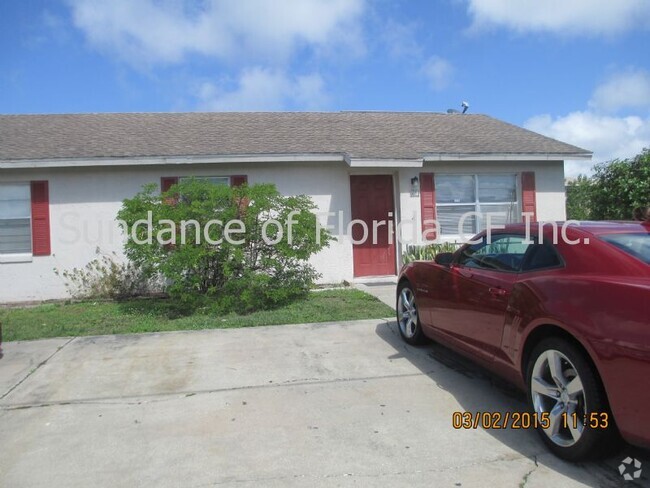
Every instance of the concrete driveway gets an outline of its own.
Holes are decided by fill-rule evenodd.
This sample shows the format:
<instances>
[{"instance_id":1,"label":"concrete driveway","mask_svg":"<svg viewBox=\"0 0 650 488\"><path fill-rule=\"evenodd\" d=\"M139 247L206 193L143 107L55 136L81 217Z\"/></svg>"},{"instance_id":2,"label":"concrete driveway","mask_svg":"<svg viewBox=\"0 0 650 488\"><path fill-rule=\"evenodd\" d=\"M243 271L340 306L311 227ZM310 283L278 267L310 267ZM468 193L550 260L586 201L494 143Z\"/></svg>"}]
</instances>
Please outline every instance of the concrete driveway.
<instances>
[{"instance_id":1,"label":"concrete driveway","mask_svg":"<svg viewBox=\"0 0 650 488\"><path fill-rule=\"evenodd\" d=\"M376 320L345 323L265 327L244 329L58 339L5 344L0 366L0 486L14 487L149 486L153 487L268 486L353 486L500 487L647 486L650 467L647 453L628 448L627 452L605 462L575 465L562 462L548 454L533 430L453 430L451 420L453 411L523 410L522 396L440 345L412 348L400 341L394 322ZM647 470L637 482L624 482L616 467L628 452L641 460Z\"/></svg>"}]
</instances>

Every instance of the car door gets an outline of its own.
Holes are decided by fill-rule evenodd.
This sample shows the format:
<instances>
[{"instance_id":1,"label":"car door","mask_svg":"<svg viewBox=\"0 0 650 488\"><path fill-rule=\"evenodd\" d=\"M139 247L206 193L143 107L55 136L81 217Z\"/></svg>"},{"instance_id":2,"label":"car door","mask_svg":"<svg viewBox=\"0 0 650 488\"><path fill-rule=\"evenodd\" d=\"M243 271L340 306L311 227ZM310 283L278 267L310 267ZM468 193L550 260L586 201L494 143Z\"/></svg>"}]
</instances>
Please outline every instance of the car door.
<instances>
[{"instance_id":1,"label":"car door","mask_svg":"<svg viewBox=\"0 0 650 488\"><path fill-rule=\"evenodd\" d=\"M451 268L447 266L441 266L434 261L420 262L416 270L415 290L418 301L418 313L423 327L435 330L438 324L446 321L445 315L449 309L449 304L455 303L455 294L453 284L453 276L451 272ZM434 308L436 311L435 315L433 312Z\"/></svg>"},{"instance_id":2,"label":"car door","mask_svg":"<svg viewBox=\"0 0 650 488\"><path fill-rule=\"evenodd\" d=\"M523 235L501 234L492 236L490 243L484 235L480 242L463 248L450 268L450 288L443 294L447 300L433 301L430 313L435 327L474 354L485 359L492 358L500 348L504 322L510 295L529 245Z\"/></svg>"}]
</instances>

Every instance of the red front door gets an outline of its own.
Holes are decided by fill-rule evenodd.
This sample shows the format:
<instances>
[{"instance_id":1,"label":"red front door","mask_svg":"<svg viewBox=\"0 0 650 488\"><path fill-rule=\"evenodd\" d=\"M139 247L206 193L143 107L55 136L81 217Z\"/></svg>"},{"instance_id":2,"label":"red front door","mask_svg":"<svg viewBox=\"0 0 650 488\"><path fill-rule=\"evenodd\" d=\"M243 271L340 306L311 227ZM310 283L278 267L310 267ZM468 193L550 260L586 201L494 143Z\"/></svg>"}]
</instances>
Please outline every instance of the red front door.
<instances>
[{"instance_id":1,"label":"red front door","mask_svg":"<svg viewBox=\"0 0 650 488\"><path fill-rule=\"evenodd\" d=\"M394 220L393 189L392 175L356 175L350 177L351 193L351 212L352 220L360 220L366 223L368 233L365 242L353 245L354 277L370 276L394 275L396 271L394 238L390 238L388 222ZM361 241L364 234L363 225L355 224L352 228L352 235L355 241ZM377 230L374 233L376 237L373 242L373 228Z\"/></svg>"}]
</instances>

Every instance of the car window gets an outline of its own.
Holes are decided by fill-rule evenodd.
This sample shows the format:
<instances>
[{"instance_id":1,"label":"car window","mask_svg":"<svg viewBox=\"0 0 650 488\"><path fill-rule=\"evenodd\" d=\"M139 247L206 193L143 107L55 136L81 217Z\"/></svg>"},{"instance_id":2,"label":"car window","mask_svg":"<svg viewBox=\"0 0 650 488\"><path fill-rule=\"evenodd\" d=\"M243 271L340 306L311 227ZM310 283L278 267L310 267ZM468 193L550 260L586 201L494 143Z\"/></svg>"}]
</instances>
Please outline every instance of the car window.
<instances>
[{"instance_id":1,"label":"car window","mask_svg":"<svg viewBox=\"0 0 650 488\"><path fill-rule=\"evenodd\" d=\"M532 245L530 251L523 264L522 271L530 271L557 267L562 265L562 261L557 251L552 245L545 243L539 244L537 243Z\"/></svg>"},{"instance_id":2,"label":"car window","mask_svg":"<svg viewBox=\"0 0 650 488\"><path fill-rule=\"evenodd\" d=\"M489 244L484 236L481 242L464 248L458 260L458 264L466 267L483 269L495 271L515 272L520 270L525 256L530 244L526 243L524 236L508 235L495 235Z\"/></svg>"},{"instance_id":3,"label":"car window","mask_svg":"<svg viewBox=\"0 0 650 488\"><path fill-rule=\"evenodd\" d=\"M648 264L650 264L650 233L625 233L623 234L611 234L599 236L601 239L617 247L627 253Z\"/></svg>"}]
</instances>

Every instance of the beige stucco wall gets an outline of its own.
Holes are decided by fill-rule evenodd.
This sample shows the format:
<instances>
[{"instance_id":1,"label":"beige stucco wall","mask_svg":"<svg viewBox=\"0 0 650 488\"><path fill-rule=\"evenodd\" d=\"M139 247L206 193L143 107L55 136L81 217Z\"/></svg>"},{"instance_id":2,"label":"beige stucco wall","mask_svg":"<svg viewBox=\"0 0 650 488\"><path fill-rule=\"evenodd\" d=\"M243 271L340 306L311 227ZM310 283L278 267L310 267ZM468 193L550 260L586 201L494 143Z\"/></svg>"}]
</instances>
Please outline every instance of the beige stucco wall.
<instances>
[{"instance_id":1,"label":"beige stucco wall","mask_svg":"<svg viewBox=\"0 0 650 488\"><path fill-rule=\"evenodd\" d=\"M116 253L121 256L122 239L114 219L123 199L133 196L145 183L159 183L161 176L226 176L234 174L246 174L250 183L274 182L284 195L306 194L312 197L321 214L342 212L345 226L350 221L350 174L391 174L394 178L396 217L407 220L415 218L413 224L403 224L402 238L408 241L413 234L420 235L420 199L410 196L410 179L423 171L438 173L463 173L536 171L538 217L542 220L565 219L562 162L539 162L447 162L427 163L424 168L408 168L354 169L343 163L297 163L275 164L267 163L157 166L139 167L72 168L43 170L0 170L0 182L49 180L52 256L32 257L28 262L0 262L0 303L63 298L67 296L63 279L54 273L55 268L62 270L82 267L95 258L95 250L98 246L105 253ZM312 259L312 263L322 275L321 283L334 283L353 279L352 245L346 237L342 237ZM336 226L338 218L321 216L321 222Z\"/></svg>"},{"instance_id":2,"label":"beige stucco wall","mask_svg":"<svg viewBox=\"0 0 650 488\"><path fill-rule=\"evenodd\" d=\"M184 176L195 175L216 176L238 174L247 174L249 183L273 182L284 195L309 194L321 213L342 211L345 219L349 221L350 207L348 174L344 163L323 165L297 163L284 165L219 165L133 168L55 169L44 171L0 171L0 182L40 180L49 180L52 256L32 257L30 262L9 263L0 261L0 302L25 301L67 297L63 279L54 273L55 268L62 270L83 266L95 258L95 248L100 247L103 253L115 252L121 257L122 239L115 217L123 199L131 197L146 183L159 183L161 176ZM352 279L352 245L341 239L312 258L312 263L322 275L321 281L329 283ZM330 225L337 223L332 216ZM326 217L322 217L322 224L326 224Z\"/></svg>"}]
</instances>

